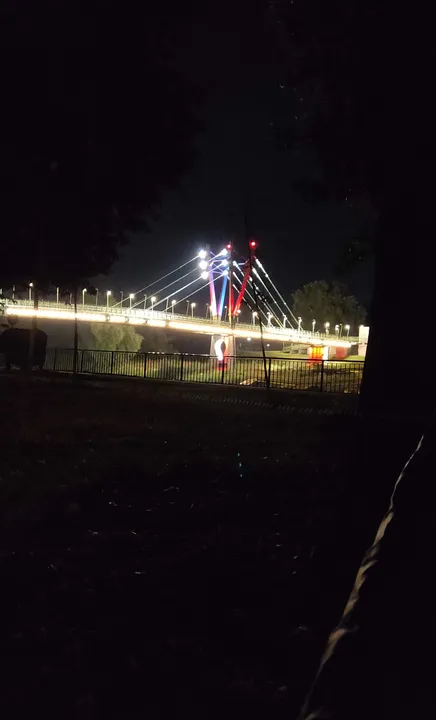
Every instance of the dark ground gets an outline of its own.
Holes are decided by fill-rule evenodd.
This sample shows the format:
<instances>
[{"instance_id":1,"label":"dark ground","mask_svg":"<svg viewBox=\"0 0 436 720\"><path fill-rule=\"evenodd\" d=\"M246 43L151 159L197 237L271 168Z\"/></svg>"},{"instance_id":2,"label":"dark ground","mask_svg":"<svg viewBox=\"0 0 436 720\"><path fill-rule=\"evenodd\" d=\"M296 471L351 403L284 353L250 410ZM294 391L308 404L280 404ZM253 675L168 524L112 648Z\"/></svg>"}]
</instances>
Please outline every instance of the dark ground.
<instances>
[{"instance_id":1,"label":"dark ground","mask_svg":"<svg viewBox=\"0 0 436 720\"><path fill-rule=\"evenodd\" d=\"M186 399L153 383L84 383L73 389L70 379L34 381L30 388L17 376L0 378L2 409L2 450L0 459L2 618L0 626L3 664L0 708L5 719L37 714L49 718L201 718L230 717L295 718L315 671L329 630L340 616L364 547L371 540L402 460L398 453L398 429L372 426L370 434L352 415L288 412L249 405Z\"/></svg>"}]
</instances>

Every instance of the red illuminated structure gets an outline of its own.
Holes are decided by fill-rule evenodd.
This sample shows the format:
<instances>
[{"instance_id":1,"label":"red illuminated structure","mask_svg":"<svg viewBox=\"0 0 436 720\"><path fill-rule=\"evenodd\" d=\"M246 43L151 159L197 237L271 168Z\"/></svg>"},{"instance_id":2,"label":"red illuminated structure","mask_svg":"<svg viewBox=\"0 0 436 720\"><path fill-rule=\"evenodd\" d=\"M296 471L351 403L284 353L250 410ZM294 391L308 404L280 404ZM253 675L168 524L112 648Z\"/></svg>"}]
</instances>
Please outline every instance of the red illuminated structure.
<instances>
[{"instance_id":1,"label":"red illuminated structure","mask_svg":"<svg viewBox=\"0 0 436 720\"><path fill-rule=\"evenodd\" d=\"M249 253L249 257L243 265L244 271L244 275L236 302L234 302L233 291L233 279L232 275L233 261L233 248L232 244L228 244L226 247L229 253L229 262L230 272L229 293L228 306L230 323L233 324L233 319L238 316L246 291L251 272L252 264L254 257L254 252L257 247L257 243L255 239L250 239L248 245Z\"/></svg>"}]
</instances>

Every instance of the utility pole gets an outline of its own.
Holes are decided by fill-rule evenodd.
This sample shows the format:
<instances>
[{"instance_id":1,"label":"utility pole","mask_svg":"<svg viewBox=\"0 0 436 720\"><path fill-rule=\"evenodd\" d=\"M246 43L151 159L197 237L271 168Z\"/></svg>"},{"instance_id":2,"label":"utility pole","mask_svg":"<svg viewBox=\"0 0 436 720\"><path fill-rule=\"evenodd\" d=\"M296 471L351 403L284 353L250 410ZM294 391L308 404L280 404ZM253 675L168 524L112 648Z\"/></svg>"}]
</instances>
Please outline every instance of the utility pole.
<instances>
[{"instance_id":1,"label":"utility pole","mask_svg":"<svg viewBox=\"0 0 436 720\"><path fill-rule=\"evenodd\" d=\"M234 324L233 311L234 306L233 301L233 244L229 243L226 247L228 251L229 255L229 290L228 311L228 315L230 324L230 328L233 329Z\"/></svg>"},{"instance_id":2,"label":"utility pole","mask_svg":"<svg viewBox=\"0 0 436 720\"><path fill-rule=\"evenodd\" d=\"M259 309L257 288L253 272L253 255L257 245L255 240L250 239L249 235L247 214L245 212L245 222L246 238L248 246L248 254L250 270L250 275L252 279L252 284L255 303L260 332L261 346L263 360L265 381L266 388L269 389L270 383L270 379L268 375L267 363L263 335L263 327L260 310Z\"/></svg>"}]
</instances>

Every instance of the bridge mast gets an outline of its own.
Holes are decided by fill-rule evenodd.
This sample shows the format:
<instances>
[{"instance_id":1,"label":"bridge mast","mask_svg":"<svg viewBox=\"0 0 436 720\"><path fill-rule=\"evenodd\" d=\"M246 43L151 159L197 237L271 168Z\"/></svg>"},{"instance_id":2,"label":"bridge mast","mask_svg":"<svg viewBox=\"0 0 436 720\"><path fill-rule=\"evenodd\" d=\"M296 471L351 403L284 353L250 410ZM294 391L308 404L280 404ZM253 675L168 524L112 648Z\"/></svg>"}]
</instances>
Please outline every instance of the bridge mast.
<instances>
[{"instance_id":1,"label":"bridge mast","mask_svg":"<svg viewBox=\"0 0 436 720\"><path fill-rule=\"evenodd\" d=\"M212 263L211 258L210 245L208 244L206 248L208 267L209 284L210 298L210 315L216 322L218 312L217 307L216 297Z\"/></svg>"},{"instance_id":2,"label":"bridge mast","mask_svg":"<svg viewBox=\"0 0 436 720\"><path fill-rule=\"evenodd\" d=\"M234 326L234 322L233 311L234 307L233 298L233 246L230 242L225 246L228 251L229 273L229 289L228 310L228 314L230 326L232 329Z\"/></svg>"}]
</instances>

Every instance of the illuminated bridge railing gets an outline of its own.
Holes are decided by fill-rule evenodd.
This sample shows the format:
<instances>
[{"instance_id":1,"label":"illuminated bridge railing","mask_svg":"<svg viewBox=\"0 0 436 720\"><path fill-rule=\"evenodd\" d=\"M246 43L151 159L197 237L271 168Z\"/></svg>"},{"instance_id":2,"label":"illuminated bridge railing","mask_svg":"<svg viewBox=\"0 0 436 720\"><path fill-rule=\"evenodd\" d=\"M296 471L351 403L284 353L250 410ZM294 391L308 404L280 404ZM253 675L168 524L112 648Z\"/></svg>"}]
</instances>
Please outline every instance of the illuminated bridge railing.
<instances>
[{"instance_id":1,"label":"illuminated bridge railing","mask_svg":"<svg viewBox=\"0 0 436 720\"><path fill-rule=\"evenodd\" d=\"M86 322L89 316L89 321L129 322L133 324L146 324L154 326L210 334L230 333L240 338L259 337L259 326L236 321L231 332L229 322L207 319L173 312L172 310L162 311L147 309L78 303L77 308L78 320ZM303 344L346 345L358 343L358 338L345 336L340 337L336 335L301 331L287 327L285 328L274 325L263 325L263 332L266 339ZM69 320L74 318L74 309L69 303L55 302L40 300L38 304L38 312L41 318L48 316L52 319ZM7 308L7 314L28 315L33 314L33 301L25 300L20 300L15 304L10 304Z\"/></svg>"},{"instance_id":2,"label":"illuminated bridge railing","mask_svg":"<svg viewBox=\"0 0 436 720\"><path fill-rule=\"evenodd\" d=\"M78 373L100 375L112 375L183 382L212 383L232 386L263 387L288 390L340 393L359 393L364 365L362 361L317 361L267 357L266 378L263 359L258 357L229 357L225 364L219 362L217 358L206 355L120 352L110 351L79 350L77 367ZM73 372L73 350L48 349L44 369L57 372Z\"/></svg>"}]
</instances>

